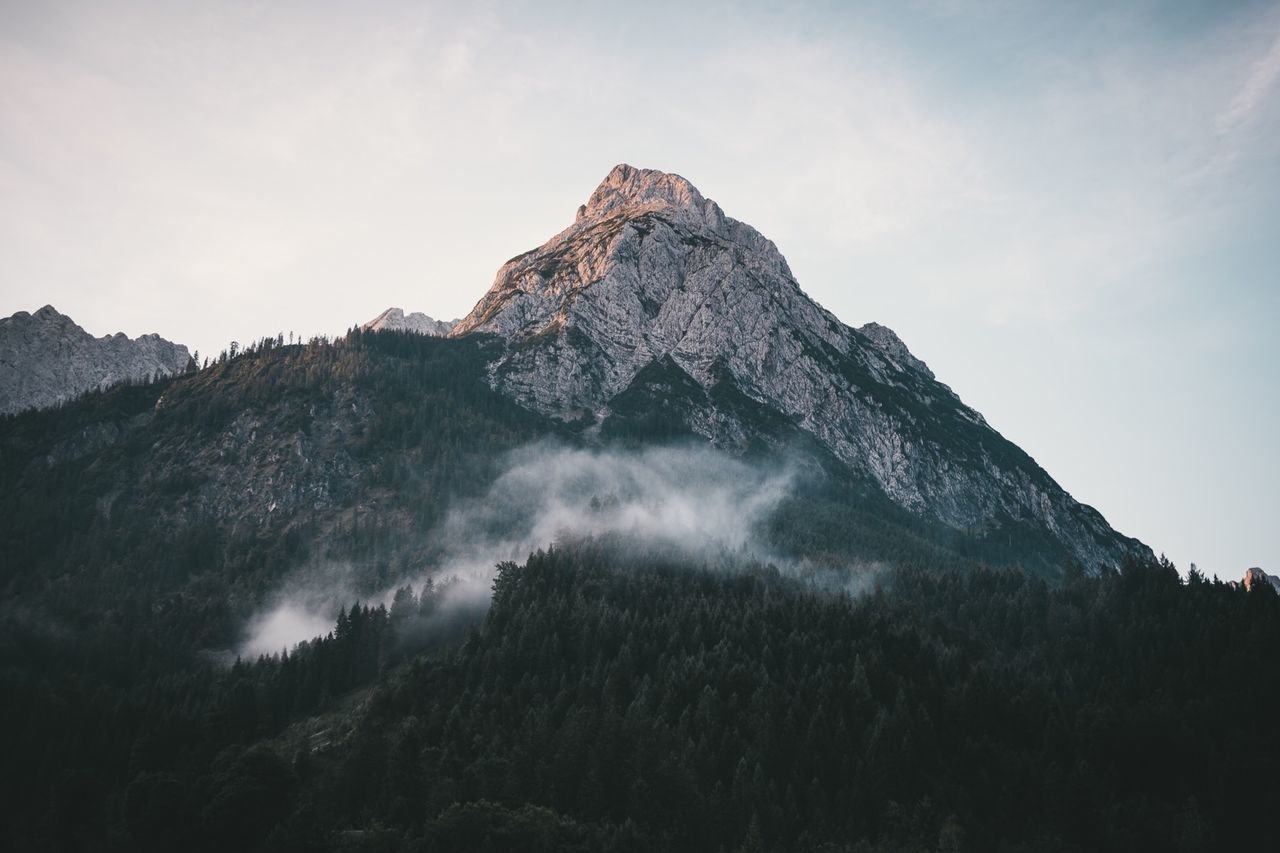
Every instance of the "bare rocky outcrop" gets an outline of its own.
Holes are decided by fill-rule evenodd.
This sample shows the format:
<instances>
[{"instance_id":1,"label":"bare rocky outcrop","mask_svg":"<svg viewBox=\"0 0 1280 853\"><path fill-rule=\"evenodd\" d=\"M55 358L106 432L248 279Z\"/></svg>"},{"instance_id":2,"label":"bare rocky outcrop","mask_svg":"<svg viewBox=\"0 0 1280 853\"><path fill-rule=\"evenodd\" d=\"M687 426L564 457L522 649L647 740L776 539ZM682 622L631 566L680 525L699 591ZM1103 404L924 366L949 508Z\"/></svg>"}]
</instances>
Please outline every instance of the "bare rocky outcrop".
<instances>
[{"instance_id":1,"label":"bare rocky outcrop","mask_svg":"<svg viewBox=\"0 0 1280 853\"><path fill-rule=\"evenodd\" d=\"M1085 566L1115 565L1128 555L1151 556L1145 545L1115 532L1096 511L1075 501L1026 454L995 432L928 369L889 328L872 323L854 330L804 294L776 246L752 227L731 218L682 176L618 165L579 209L574 223L544 245L504 263L488 292L450 334L492 333L506 339L506 351L489 367L492 385L535 412L605 426L623 401L643 392L652 401L680 393L687 427L722 446L740 445L761 433L759 419L785 424L817 440L846 465L875 482L893 502L915 514L970 533L990 533L1007 525L1036 529Z\"/></svg>"},{"instance_id":2,"label":"bare rocky outcrop","mask_svg":"<svg viewBox=\"0 0 1280 853\"><path fill-rule=\"evenodd\" d=\"M360 327L368 331L404 331L431 336L444 337L458 324L459 320L446 321L436 320L421 312L414 312L406 315L402 309L393 306Z\"/></svg>"},{"instance_id":3,"label":"bare rocky outcrop","mask_svg":"<svg viewBox=\"0 0 1280 853\"><path fill-rule=\"evenodd\" d=\"M1280 578L1266 573L1260 567L1252 567L1247 569L1240 584L1247 591L1251 592L1260 585L1268 585L1279 594L1280 592Z\"/></svg>"},{"instance_id":4,"label":"bare rocky outcrop","mask_svg":"<svg viewBox=\"0 0 1280 853\"><path fill-rule=\"evenodd\" d=\"M193 363L187 347L148 333L132 340L122 333L96 338L51 306L47 305L34 313L20 312L0 320L0 414L9 414L29 409L51 407L89 391L129 380L141 380L180 373Z\"/></svg>"}]
</instances>

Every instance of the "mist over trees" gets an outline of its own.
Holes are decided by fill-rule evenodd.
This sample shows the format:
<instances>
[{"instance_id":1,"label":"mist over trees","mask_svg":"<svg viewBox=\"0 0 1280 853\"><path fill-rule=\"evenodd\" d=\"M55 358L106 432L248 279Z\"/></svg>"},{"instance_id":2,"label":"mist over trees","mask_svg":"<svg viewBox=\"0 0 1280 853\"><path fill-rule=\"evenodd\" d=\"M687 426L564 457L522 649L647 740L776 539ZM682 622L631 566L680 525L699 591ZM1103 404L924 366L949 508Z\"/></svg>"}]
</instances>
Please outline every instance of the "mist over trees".
<instances>
[{"instance_id":1,"label":"mist over trees","mask_svg":"<svg viewBox=\"0 0 1280 853\"><path fill-rule=\"evenodd\" d=\"M19 688L8 675L3 725L13 774L5 775L10 837L20 850L47 841L161 849L580 850L1264 850L1270 826L1241 807L1241 791L1260 801L1277 794L1272 716L1279 703L1280 599L1265 585L1248 592L1193 575L1185 584L1170 564L1135 565L1054 585L1013 570L889 570L873 593L850 598L750 561L693 566L584 541L502 565L486 617L425 638L411 634L415 618L432 609L434 592L403 589L390 609L356 604L343 611L332 634L281 656L88 688L72 676Z\"/></svg>"}]
</instances>

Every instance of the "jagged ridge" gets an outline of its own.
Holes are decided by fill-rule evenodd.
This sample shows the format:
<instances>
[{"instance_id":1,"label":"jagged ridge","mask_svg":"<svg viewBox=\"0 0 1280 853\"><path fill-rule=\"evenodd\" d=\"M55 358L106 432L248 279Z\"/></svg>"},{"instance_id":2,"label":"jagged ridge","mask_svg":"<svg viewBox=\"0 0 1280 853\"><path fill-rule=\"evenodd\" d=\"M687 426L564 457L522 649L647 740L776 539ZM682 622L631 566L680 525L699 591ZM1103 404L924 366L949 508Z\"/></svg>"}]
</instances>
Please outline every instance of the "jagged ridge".
<instances>
[{"instance_id":1,"label":"jagged ridge","mask_svg":"<svg viewBox=\"0 0 1280 853\"><path fill-rule=\"evenodd\" d=\"M458 323L457 319L450 321L436 320L421 312L414 312L406 315L404 311L397 307L391 307L366 323L362 324L361 328L368 331L404 331L438 337L446 336Z\"/></svg>"},{"instance_id":2,"label":"jagged ridge","mask_svg":"<svg viewBox=\"0 0 1280 853\"><path fill-rule=\"evenodd\" d=\"M53 406L92 390L124 381L171 375L186 370L192 361L186 346L170 342L154 334L141 335L134 341L122 333L96 338L49 304L32 314L21 311L0 320L0 415Z\"/></svg>"}]
</instances>

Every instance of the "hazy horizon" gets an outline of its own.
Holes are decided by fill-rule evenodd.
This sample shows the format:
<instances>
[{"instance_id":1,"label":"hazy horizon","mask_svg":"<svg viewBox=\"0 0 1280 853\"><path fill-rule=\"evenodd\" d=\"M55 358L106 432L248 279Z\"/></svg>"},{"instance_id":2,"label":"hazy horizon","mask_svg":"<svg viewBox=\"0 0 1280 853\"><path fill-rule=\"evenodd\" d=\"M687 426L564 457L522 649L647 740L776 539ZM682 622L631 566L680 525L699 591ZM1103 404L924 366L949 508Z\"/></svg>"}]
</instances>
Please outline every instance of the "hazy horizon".
<instances>
[{"instance_id":1,"label":"hazy horizon","mask_svg":"<svg viewBox=\"0 0 1280 853\"><path fill-rule=\"evenodd\" d=\"M1054 4L933 2L845 5L653 4L643 17L590 4L220 4L190 10L149 2L0 4L0 261L6 272L0 316L52 304L95 335L157 333L207 354L274 333L337 334L393 305L444 320L463 316L486 291L500 263L556 234L616 162L676 172L778 244L804 290L849 325L883 322L1001 433L1027 451L1074 496L1178 564L1234 579L1253 564L1280 574L1275 417L1280 414L1278 281L1280 9L1275 3L1101 4L1066 10Z\"/></svg>"}]
</instances>

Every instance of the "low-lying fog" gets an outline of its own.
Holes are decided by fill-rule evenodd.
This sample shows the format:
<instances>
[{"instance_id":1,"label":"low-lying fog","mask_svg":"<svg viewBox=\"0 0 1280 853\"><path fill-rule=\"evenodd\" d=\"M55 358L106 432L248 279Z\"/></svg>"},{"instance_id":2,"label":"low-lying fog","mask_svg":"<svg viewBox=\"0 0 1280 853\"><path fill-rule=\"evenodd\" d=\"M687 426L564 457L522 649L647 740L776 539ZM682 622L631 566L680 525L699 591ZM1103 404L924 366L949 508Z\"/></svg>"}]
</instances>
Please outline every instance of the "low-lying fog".
<instances>
[{"instance_id":1,"label":"low-lying fog","mask_svg":"<svg viewBox=\"0 0 1280 853\"><path fill-rule=\"evenodd\" d=\"M610 535L695 556L712 551L749 551L763 557L767 553L754 531L788 494L793 478L791 468L761 469L708 447L654 448L632 451L566 448L540 443L510 453L503 472L482 497L455 505L438 529L426 532L446 556L438 563L374 595L362 594L354 589L349 568L334 567L293 576L279 593L273 605L251 618L238 653L245 658L274 653L330 631L339 609L357 600L390 603L396 589L408 585L418 589L430 578L439 586L441 612L487 608L496 564L505 560L524 561L531 552L563 539Z\"/></svg>"}]
</instances>

